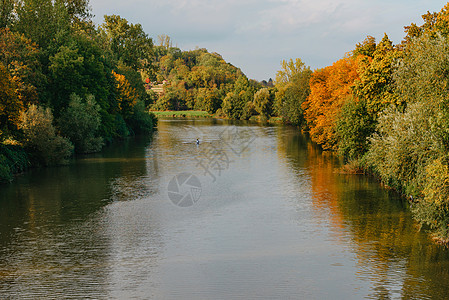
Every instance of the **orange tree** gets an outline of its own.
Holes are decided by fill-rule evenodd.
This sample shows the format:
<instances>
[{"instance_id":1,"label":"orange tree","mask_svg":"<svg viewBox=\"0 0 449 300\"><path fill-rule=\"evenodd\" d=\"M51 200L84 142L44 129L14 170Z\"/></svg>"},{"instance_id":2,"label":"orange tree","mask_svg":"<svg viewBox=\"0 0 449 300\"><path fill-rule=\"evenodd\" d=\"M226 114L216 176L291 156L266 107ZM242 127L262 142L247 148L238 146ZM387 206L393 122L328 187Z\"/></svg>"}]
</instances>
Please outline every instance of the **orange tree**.
<instances>
[{"instance_id":1,"label":"orange tree","mask_svg":"<svg viewBox=\"0 0 449 300\"><path fill-rule=\"evenodd\" d=\"M23 105L16 93L17 86L8 71L4 65L0 61L0 140L3 140L10 133L16 130L18 126L20 114L23 108Z\"/></svg>"},{"instance_id":2,"label":"orange tree","mask_svg":"<svg viewBox=\"0 0 449 300\"><path fill-rule=\"evenodd\" d=\"M132 87L127 79L124 75L119 74L112 70L112 75L113 75L116 83L117 101L119 111L125 120L129 119L133 113L133 109L135 104L137 103L138 97L136 90Z\"/></svg>"},{"instance_id":3,"label":"orange tree","mask_svg":"<svg viewBox=\"0 0 449 300\"><path fill-rule=\"evenodd\" d=\"M357 68L357 61L352 58L343 58L336 62L331 66L317 70L313 73L310 82L310 94L302 106L312 140L321 145L325 149L336 149L337 145L337 136L335 132L335 126L338 116L343 105L352 92L351 88L358 77Z\"/></svg>"}]
</instances>

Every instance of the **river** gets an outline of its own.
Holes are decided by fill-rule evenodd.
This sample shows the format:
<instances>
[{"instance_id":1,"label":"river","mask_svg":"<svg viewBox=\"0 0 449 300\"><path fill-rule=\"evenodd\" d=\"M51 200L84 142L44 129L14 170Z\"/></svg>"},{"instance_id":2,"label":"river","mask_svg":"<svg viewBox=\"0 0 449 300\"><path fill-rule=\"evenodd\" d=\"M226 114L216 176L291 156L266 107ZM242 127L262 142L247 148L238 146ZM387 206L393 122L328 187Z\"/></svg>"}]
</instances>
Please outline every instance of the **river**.
<instances>
[{"instance_id":1,"label":"river","mask_svg":"<svg viewBox=\"0 0 449 300\"><path fill-rule=\"evenodd\" d=\"M0 298L20 298L183 299L444 299L449 293L449 251L431 241L428 234L413 221L407 203L394 193L382 188L373 178L357 175L345 175L338 172L340 162L335 156L323 152L294 128L210 119L192 120L160 120L154 138L139 137L112 144L101 153L77 158L67 166L32 170L20 176L11 184L0 186Z\"/></svg>"}]
</instances>

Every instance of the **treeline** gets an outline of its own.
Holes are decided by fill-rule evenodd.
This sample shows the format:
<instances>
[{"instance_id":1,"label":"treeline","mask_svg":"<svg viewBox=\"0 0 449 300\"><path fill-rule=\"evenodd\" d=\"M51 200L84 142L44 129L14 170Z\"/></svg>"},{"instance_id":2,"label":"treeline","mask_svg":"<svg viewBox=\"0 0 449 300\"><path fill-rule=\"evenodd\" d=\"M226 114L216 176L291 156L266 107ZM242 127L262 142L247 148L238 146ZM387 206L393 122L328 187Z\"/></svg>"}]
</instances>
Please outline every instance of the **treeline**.
<instances>
[{"instance_id":1,"label":"treeline","mask_svg":"<svg viewBox=\"0 0 449 300\"><path fill-rule=\"evenodd\" d=\"M354 50L330 66L310 72L307 68L293 67L293 61L286 69L290 69L291 79L283 80L287 75L277 77L276 84L277 89L276 96L284 95L285 99L275 98L285 104L276 106L284 108L277 112L286 115L309 132L312 140L321 145L323 149L336 150L345 159L347 172L367 172L377 175L385 185L401 192L413 201L412 209L417 220L432 229L437 239L442 242L449 243L449 45L449 2L440 12L423 14L424 25L419 26L415 24L405 27L406 36L400 45L394 45L386 34L378 44L371 35L355 46ZM289 103L288 90L283 94L283 88L291 83L290 92L297 96ZM310 78L305 85L306 78Z\"/></svg>"},{"instance_id":2,"label":"treeline","mask_svg":"<svg viewBox=\"0 0 449 300\"><path fill-rule=\"evenodd\" d=\"M254 116L264 121L274 116L281 116L286 123L297 125L302 125L304 120L301 105L308 94L309 80L312 72L300 59L282 62L282 70L277 73L275 84L272 79L260 82L250 79L238 68L227 62L217 53L210 53L205 49L199 49L188 51L184 51L172 46L170 38L166 36L159 36L159 44L155 47L155 54L154 58L155 72L149 75L148 80L152 82L149 86L162 86L162 90L158 95L151 93L152 102L151 110L197 110L206 111L217 116L233 119L247 120Z\"/></svg>"},{"instance_id":3,"label":"treeline","mask_svg":"<svg viewBox=\"0 0 449 300\"><path fill-rule=\"evenodd\" d=\"M200 110L234 119L249 119L254 113L253 100L255 92L261 88L262 84L256 81L248 79L241 70L227 62L217 53L210 53L205 49L199 49L188 51L182 51L178 48L171 46L170 38L166 36L159 36L160 43L155 48L155 60L156 72L152 79L159 83L165 82L162 92L152 106L153 110Z\"/></svg>"},{"instance_id":4,"label":"treeline","mask_svg":"<svg viewBox=\"0 0 449 300\"><path fill-rule=\"evenodd\" d=\"M73 153L87 153L99 151L105 144L116 138L121 138L132 134L152 132L156 119L146 111L152 99L145 89L143 79L147 73L154 72L152 39L144 32L140 24L130 24L127 20L115 15L105 16L104 23L99 26L93 24L88 0L5 0L0 11L0 181L10 180L13 174L26 168L30 165L52 165L64 163Z\"/></svg>"}]
</instances>

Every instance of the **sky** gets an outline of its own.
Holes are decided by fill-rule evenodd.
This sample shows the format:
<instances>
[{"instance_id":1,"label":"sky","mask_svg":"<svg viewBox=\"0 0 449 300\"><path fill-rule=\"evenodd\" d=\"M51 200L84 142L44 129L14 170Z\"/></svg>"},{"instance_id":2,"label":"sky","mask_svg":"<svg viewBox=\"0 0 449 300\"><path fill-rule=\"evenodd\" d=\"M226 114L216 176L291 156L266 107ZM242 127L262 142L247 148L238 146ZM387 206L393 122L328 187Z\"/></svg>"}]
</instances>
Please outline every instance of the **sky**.
<instances>
[{"instance_id":1,"label":"sky","mask_svg":"<svg viewBox=\"0 0 449 300\"><path fill-rule=\"evenodd\" d=\"M427 12L439 12L447 1L422 0L228 0L90 0L95 23L102 24L104 15L117 14L134 24L139 23L157 45L157 37L163 34L168 35L176 46L183 50L192 50L198 47L205 48L210 52L217 52L228 62L239 68L251 79L262 80L274 79L282 60L286 60L299 58L313 70L331 65L341 58L369 35L380 41L386 32L394 44L399 44L405 35L404 26L414 23L420 26L423 22L421 16Z\"/></svg>"}]
</instances>

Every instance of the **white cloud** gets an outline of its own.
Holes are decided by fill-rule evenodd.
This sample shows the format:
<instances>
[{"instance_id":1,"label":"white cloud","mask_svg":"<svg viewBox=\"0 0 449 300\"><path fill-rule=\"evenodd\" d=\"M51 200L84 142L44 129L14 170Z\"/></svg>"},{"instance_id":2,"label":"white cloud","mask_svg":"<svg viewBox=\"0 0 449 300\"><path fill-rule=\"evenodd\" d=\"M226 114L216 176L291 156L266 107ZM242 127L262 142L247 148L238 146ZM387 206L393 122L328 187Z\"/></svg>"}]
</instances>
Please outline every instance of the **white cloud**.
<instances>
[{"instance_id":1,"label":"white cloud","mask_svg":"<svg viewBox=\"0 0 449 300\"><path fill-rule=\"evenodd\" d=\"M129 0L125 1L111 0L92 0L93 13L100 16L113 13L121 15L134 23L141 23L147 33L154 38L159 34L169 34L177 45L186 50L198 46L220 53L230 62L240 67L250 77L261 79L272 77L279 66L280 60L299 57L314 68L332 64L336 60L340 58L368 35L372 35L380 39L385 31L397 44L403 36L403 27L413 22L420 22L420 16L428 10L439 11L443 5L440 1L404 0L380 0L376 1L360 0L196 0ZM97 17L96 21L101 23L102 17Z\"/></svg>"}]
</instances>

